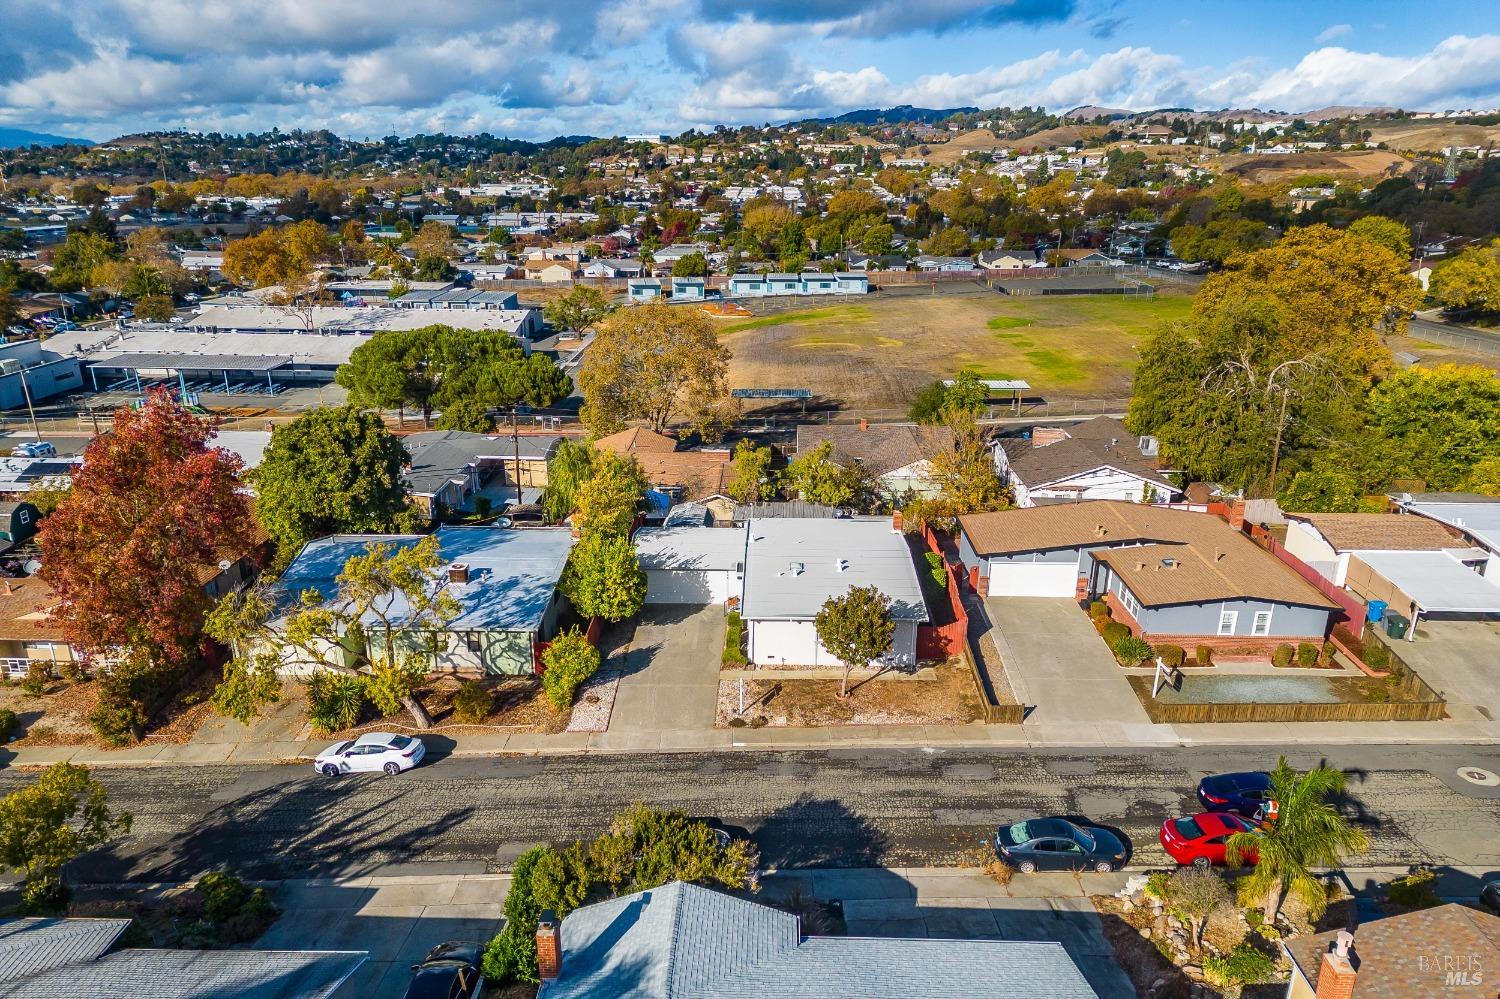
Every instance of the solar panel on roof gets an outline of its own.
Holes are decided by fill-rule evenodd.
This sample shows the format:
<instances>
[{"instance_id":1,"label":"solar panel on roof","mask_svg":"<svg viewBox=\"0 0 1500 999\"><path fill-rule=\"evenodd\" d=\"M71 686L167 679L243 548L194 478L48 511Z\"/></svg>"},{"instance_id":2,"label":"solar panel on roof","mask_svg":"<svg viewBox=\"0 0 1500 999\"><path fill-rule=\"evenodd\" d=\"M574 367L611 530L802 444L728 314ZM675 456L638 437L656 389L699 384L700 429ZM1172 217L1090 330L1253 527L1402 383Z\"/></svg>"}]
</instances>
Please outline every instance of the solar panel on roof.
<instances>
[{"instance_id":1,"label":"solar panel on roof","mask_svg":"<svg viewBox=\"0 0 1500 999\"><path fill-rule=\"evenodd\" d=\"M811 390L802 388L740 388L731 390L731 397L745 399L808 399L812 397Z\"/></svg>"}]
</instances>

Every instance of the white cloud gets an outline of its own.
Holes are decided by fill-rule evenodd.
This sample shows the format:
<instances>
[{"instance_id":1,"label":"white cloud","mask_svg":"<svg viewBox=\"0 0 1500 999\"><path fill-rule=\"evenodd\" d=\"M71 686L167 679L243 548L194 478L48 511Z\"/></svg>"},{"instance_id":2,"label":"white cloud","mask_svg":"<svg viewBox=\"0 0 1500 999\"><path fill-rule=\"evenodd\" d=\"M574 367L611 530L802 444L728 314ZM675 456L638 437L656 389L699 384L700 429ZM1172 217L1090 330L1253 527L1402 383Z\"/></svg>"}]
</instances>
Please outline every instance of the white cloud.
<instances>
[{"instance_id":1,"label":"white cloud","mask_svg":"<svg viewBox=\"0 0 1500 999\"><path fill-rule=\"evenodd\" d=\"M1354 27L1346 22L1329 26L1316 36L1315 41L1320 44L1325 43L1352 32Z\"/></svg>"},{"instance_id":2,"label":"white cloud","mask_svg":"<svg viewBox=\"0 0 1500 999\"><path fill-rule=\"evenodd\" d=\"M1328 46L1310 53L1291 68L1272 73L1244 97L1260 105L1303 110L1331 104L1390 104L1421 109L1440 104L1493 103L1500 94L1500 35L1465 36L1457 35L1445 39L1428 52L1416 56L1398 57Z\"/></svg>"}]
</instances>

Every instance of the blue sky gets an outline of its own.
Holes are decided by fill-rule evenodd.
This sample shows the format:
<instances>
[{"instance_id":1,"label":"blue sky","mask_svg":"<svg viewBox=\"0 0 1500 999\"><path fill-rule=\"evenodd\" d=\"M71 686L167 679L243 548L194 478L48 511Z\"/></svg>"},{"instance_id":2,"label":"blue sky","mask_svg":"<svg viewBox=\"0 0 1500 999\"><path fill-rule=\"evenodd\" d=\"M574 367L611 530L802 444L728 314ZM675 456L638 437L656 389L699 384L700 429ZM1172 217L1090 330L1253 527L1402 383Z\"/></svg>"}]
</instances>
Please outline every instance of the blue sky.
<instances>
[{"instance_id":1,"label":"blue sky","mask_svg":"<svg viewBox=\"0 0 1500 999\"><path fill-rule=\"evenodd\" d=\"M322 126L353 137L440 131L493 133L540 140L559 134L619 134L765 122L907 103L930 107L1040 104L1059 112L1084 103L1142 109L1166 106L1243 107L1298 111L1334 104L1393 104L1416 110L1500 106L1500 22L1491 3L1111 2L1100 0L773 0L750 5L731 0L437 0L419 4L376 4L363 0L0 0L0 123L98 139L154 127L233 131Z\"/></svg>"}]
</instances>

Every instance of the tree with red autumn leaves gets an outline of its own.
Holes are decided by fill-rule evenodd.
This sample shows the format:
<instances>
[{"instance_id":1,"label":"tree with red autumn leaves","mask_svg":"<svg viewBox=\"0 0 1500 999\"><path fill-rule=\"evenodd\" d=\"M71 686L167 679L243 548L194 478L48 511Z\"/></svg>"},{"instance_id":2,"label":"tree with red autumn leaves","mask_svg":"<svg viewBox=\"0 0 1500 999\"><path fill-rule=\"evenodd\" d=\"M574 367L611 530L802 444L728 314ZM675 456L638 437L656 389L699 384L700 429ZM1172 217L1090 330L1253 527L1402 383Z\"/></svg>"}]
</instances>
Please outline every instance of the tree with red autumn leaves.
<instances>
[{"instance_id":1,"label":"tree with red autumn leaves","mask_svg":"<svg viewBox=\"0 0 1500 999\"><path fill-rule=\"evenodd\" d=\"M252 514L237 477L242 463L231 453L208 446L213 429L162 392L152 394L141 409L122 408L114 416L114 429L90 442L67 497L40 526L41 576L59 598L51 613L71 645L86 657L127 653L160 668L178 668L192 659L209 599L203 589L221 559L248 552L255 541Z\"/></svg>"}]
</instances>

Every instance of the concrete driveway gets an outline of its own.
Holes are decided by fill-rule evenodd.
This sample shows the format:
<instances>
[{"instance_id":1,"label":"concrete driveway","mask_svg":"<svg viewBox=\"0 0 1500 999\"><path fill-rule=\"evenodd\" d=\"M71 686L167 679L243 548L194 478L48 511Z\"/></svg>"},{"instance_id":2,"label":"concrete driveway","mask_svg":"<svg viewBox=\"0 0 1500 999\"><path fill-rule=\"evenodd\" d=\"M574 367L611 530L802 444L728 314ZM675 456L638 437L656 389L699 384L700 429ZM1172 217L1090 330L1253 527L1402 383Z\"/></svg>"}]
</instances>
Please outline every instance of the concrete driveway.
<instances>
[{"instance_id":1,"label":"concrete driveway","mask_svg":"<svg viewBox=\"0 0 1500 999\"><path fill-rule=\"evenodd\" d=\"M1449 714L1460 720L1500 721L1500 686L1496 682L1500 659L1500 621L1421 620L1418 625L1416 641L1393 643L1398 653L1431 686L1448 700Z\"/></svg>"},{"instance_id":2,"label":"concrete driveway","mask_svg":"<svg viewBox=\"0 0 1500 999\"><path fill-rule=\"evenodd\" d=\"M610 722L609 733L706 733L714 728L726 614L722 605L672 605L646 608L638 621L626 657Z\"/></svg>"},{"instance_id":3,"label":"concrete driveway","mask_svg":"<svg viewBox=\"0 0 1500 999\"><path fill-rule=\"evenodd\" d=\"M1157 726L1152 726L1126 679L1127 673L1118 666L1084 612L1069 598L993 597L986 600L986 610L994 628L992 634L1018 701L1035 707L1024 724L1030 732L1076 745L1124 741L1134 732L1144 736Z\"/></svg>"}]
</instances>

